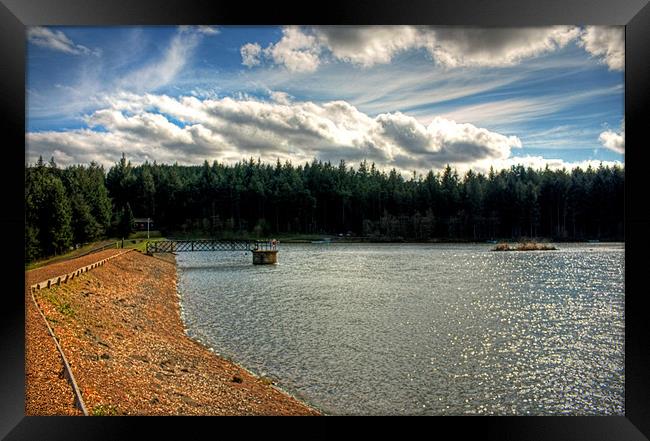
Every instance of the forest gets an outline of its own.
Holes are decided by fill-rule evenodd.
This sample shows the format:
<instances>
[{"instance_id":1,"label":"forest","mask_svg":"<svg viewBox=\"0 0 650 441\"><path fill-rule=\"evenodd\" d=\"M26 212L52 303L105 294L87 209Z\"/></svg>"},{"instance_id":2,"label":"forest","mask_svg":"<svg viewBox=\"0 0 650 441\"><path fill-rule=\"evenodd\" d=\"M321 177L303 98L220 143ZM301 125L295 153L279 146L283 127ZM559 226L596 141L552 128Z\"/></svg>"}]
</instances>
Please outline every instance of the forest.
<instances>
[{"instance_id":1,"label":"forest","mask_svg":"<svg viewBox=\"0 0 650 441\"><path fill-rule=\"evenodd\" d=\"M518 166L485 174L469 171L461 177L450 165L437 173L430 171L425 175L412 174L408 179L394 169L386 172L364 161L355 169L342 161L338 164L316 160L300 165L244 160L232 165L216 162L190 166L149 163L134 165L124 155L107 171L97 163L59 167L53 160L25 166L25 241L27 261L66 252L74 246L109 237L126 237L133 230L133 218L150 217L161 232L168 237L186 236L217 237L225 236L268 237L279 234L346 235L376 241L469 241L535 239L543 238L556 241L585 240L624 240L624 168L619 166L568 170L535 169Z\"/></svg>"}]
</instances>

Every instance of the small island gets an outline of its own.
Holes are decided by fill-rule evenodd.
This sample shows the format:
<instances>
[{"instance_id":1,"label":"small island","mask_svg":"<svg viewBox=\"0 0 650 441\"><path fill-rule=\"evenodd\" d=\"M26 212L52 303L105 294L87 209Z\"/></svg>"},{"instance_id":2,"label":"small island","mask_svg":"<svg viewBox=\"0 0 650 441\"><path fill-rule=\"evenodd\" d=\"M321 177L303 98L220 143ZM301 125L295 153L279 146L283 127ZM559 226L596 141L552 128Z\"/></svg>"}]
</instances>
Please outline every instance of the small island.
<instances>
[{"instance_id":1,"label":"small island","mask_svg":"<svg viewBox=\"0 0 650 441\"><path fill-rule=\"evenodd\" d=\"M517 244L517 246L511 246L507 243L500 243L491 251L529 251L552 250L558 250L555 246L549 244L532 242L524 242Z\"/></svg>"}]
</instances>

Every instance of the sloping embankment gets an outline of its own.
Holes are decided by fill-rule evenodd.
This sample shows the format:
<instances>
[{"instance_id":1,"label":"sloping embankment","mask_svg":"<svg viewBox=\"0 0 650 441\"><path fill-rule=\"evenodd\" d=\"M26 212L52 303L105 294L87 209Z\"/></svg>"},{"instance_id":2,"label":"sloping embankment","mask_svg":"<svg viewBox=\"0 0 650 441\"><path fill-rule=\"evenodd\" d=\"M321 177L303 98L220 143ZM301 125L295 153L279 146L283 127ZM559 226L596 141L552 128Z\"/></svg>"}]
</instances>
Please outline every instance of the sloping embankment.
<instances>
[{"instance_id":1,"label":"sloping embankment","mask_svg":"<svg viewBox=\"0 0 650 441\"><path fill-rule=\"evenodd\" d=\"M314 415L318 412L235 365L215 355L203 346L186 336L180 317L176 283L176 269L172 263L131 251L59 286L35 291L35 296L56 335L69 362L89 413L94 415ZM27 306L26 361L26 415L61 414L80 414L73 406L74 398L66 379L58 377L56 363L46 369L48 375L42 375L45 365L39 358L57 359L53 341L49 346L45 335L29 332L40 329L36 321L43 319ZM26 283L40 281L46 272L37 277L29 272ZM56 275L45 267L48 278Z\"/></svg>"}]
</instances>

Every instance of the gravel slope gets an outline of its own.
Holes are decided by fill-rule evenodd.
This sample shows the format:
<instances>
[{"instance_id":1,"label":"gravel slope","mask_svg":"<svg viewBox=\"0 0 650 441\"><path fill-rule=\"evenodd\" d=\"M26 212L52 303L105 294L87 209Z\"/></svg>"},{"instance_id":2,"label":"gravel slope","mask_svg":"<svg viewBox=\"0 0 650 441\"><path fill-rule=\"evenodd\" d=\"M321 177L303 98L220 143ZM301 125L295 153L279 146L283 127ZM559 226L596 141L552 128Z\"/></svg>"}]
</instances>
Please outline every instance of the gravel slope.
<instances>
[{"instance_id":1,"label":"gravel slope","mask_svg":"<svg viewBox=\"0 0 650 441\"><path fill-rule=\"evenodd\" d=\"M35 292L35 296L49 320L70 363L90 414L107 415L318 415L318 411L302 403L236 365L217 356L200 344L186 336L180 317L176 281L176 269L173 263L131 251L64 284ZM27 415L58 414L75 414L72 392L65 379L58 379L57 352L40 317L33 307L27 318ZM30 284L52 277L104 258L118 250L108 250L100 253L34 270L25 275ZM46 334L39 331L38 318Z\"/></svg>"}]
</instances>

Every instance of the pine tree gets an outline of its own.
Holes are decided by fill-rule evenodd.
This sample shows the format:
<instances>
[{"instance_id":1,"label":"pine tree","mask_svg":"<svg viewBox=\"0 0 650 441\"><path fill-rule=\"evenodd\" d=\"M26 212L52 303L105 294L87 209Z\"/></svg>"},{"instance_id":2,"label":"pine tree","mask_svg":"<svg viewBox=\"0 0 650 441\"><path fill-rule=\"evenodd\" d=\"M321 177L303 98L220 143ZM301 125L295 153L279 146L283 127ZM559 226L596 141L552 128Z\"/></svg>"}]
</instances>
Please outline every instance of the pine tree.
<instances>
[{"instance_id":1,"label":"pine tree","mask_svg":"<svg viewBox=\"0 0 650 441\"><path fill-rule=\"evenodd\" d=\"M71 225L72 210L62 182L57 176L50 176L48 180L48 194L43 209L41 218L45 220L43 231L46 239L42 241L47 254L56 254L64 252L68 250L72 243L73 235Z\"/></svg>"},{"instance_id":2,"label":"pine tree","mask_svg":"<svg viewBox=\"0 0 650 441\"><path fill-rule=\"evenodd\" d=\"M133 226L134 218L133 213L131 209L130 203L127 202L120 222L120 231L123 238L128 238L133 230Z\"/></svg>"}]
</instances>

